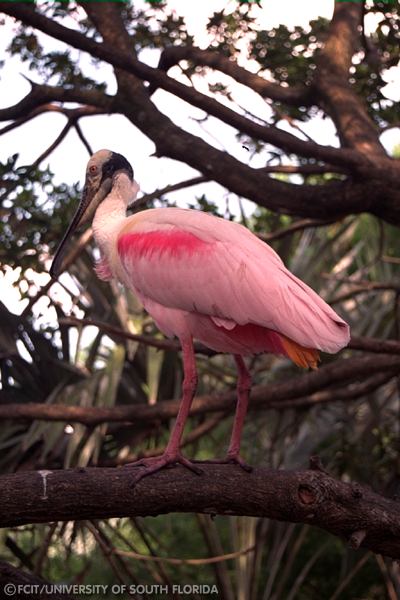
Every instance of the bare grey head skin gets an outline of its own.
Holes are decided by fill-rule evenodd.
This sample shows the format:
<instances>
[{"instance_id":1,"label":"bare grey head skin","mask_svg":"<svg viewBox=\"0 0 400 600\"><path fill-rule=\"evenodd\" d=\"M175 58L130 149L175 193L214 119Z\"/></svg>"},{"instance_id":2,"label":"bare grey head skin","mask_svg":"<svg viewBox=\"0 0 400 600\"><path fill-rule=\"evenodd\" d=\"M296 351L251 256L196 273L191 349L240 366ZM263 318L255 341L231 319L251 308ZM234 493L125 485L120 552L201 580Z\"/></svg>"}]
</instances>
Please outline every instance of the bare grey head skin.
<instances>
[{"instance_id":1,"label":"bare grey head skin","mask_svg":"<svg viewBox=\"0 0 400 600\"><path fill-rule=\"evenodd\" d=\"M68 240L70 239L75 231L92 220L99 205L110 193L117 175L122 172L126 174L133 183L133 169L125 157L120 154L107 150L100 150L91 156L86 169L86 178L81 201L75 214L56 252L49 272L51 277L55 278L61 273L63 259Z\"/></svg>"}]
</instances>

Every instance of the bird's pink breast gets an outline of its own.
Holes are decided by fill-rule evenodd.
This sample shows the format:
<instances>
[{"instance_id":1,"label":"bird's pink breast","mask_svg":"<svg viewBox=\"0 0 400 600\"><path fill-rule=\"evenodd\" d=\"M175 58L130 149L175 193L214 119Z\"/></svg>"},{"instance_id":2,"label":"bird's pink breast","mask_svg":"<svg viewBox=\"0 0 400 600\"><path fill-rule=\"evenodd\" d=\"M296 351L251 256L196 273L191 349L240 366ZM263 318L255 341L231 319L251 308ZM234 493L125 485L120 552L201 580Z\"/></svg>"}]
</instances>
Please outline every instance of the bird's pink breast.
<instances>
[{"instance_id":1,"label":"bird's pink breast","mask_svg":"<svg viewBox=\"0 0 400 600\"><path fill-rule=\"evenodd\" d=\"M154 231L122 234L118 240L118 252L122 258L128 255L132 257L140 258L145 257L149 258L163 254L168 254L176 258L185 255L196 253L203 251L207 248L208 244L199 238L189 232L177 230L158 230Z\"/></svg>"}]
</instances>

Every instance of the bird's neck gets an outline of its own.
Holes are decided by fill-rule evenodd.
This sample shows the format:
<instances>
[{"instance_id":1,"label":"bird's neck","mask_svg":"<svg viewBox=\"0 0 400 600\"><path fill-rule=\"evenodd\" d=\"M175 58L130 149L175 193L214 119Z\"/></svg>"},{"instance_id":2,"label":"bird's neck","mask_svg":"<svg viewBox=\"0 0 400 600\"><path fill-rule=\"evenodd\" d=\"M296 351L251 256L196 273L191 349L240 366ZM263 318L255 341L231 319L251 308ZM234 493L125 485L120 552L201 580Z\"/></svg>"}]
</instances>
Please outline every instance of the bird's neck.
<instances>
[{"instance_id":1,"label":"bird's neck","mask_svg":"<svg viewBox=\"0 0 400 600\"><path fill-rule=\"evenodd\" d=\"M95 240L104 256L109 257L111 254L116 242L115 238L121 227L126 216L126 211L128 206L135 198L139 188L136 182L132 182L126 175L122 173L117 176L113 182L113 186L108 196L101 202L96 211L92 224Z\"/></svg>"}]
</instances>

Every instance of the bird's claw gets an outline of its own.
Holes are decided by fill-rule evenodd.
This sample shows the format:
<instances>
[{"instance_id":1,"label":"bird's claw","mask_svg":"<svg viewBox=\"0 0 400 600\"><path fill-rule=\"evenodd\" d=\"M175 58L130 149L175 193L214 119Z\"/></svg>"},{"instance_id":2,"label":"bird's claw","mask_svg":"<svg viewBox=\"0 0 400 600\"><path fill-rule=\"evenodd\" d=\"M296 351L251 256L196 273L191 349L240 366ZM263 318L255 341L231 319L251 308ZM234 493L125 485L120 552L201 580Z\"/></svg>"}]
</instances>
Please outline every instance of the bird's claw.
<instances>
[{"instance_id":1,"label":"bird's claw","mask_svg":"<svg viewBox=\"0 0 400 600\"><path fill-rule=\"evenodd\" d=\"M129 468L144 467L144 469L139 471L133 478L132 486L134 486L142 479L164 468L170 468L178 464L180 464L200 476L204 472L179 453L170 454L164 453L163 455L159 456L140 459L134 462L125 464L122 468Z\"/></svg>"},{"instance_id":2,"label":"bird's claw","mask_svg":"<svg viewBox=\"0 0 400 600\"><path fill-rule=\"evenodd\" d=\"M245 471L249 473L253 471L253 467L244 461L239 454L230 454L228 453L225 458L221 459L196 460L194 462L198 463L209 464L235 464L241 467Z\"/></svg>"},{"instance_id":3,"label":"bird's claw","mask_svg":"<svg viewBox=\"0 0 400 600\"><path fill-rule=\"evenodd\" d=\"M239 455L231 456L227 455L227 462L230 464L236 464L242 468L244 470L249 473L253 471L253 467L245 462Z\"/></svg>"}]
</instances>

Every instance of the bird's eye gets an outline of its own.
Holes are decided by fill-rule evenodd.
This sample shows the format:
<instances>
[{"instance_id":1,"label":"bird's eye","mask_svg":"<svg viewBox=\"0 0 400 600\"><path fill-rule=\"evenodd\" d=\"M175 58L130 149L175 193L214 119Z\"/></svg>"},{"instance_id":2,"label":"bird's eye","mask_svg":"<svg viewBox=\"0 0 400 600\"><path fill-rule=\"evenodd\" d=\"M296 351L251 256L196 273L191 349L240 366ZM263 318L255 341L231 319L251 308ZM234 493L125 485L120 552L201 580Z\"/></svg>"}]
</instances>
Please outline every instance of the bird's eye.
<instances>
[{"instance_id":1,"label":"bird's eye","mask_svg":"<svg viewBox=\"0 0 400 600\"><path fill-rule=\"evenodd\" d=\"M95 174L97 171L98 170L97 166L93 165L92 164L89 168L89 172L92 174Z\"/></svg>"}]
</instances>

